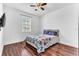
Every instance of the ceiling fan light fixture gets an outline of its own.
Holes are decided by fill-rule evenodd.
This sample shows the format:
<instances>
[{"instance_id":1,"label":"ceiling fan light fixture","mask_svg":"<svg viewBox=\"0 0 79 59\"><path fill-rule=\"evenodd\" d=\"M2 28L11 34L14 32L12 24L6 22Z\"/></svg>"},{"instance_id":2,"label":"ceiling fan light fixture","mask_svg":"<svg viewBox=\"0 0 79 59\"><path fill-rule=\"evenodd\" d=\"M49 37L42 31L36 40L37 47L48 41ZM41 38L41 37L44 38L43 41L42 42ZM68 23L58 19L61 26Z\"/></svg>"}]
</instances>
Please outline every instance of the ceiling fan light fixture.
<instances>
[{"instance_id":1,"label":"ceiling fan light fixture","mask_svg":"<svg viewBox=\"0 0 79 59\"><path fill-rule=\"evenodd\" d=\"M37 11L37 10L40 9L43 11L45 10L44 7L46 4L47 6L47 3L37 3L34 5L35 4L29 6L31 7L35 7L38 8L34 10Z\"/></svg>"}]
</instances>

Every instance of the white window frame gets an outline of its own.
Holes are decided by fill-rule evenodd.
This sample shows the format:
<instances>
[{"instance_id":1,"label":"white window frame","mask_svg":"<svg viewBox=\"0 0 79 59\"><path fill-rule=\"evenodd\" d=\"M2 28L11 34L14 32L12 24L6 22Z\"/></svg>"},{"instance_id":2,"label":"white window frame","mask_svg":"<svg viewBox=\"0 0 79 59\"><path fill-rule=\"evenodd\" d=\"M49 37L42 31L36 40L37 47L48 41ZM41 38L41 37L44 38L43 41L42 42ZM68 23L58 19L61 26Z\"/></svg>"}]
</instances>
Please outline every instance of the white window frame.
<instances>
[{"instance_id":1,"label":"white window frame","mask_svg":"<svg viewBox=\"0 0 79 59\"><path fill-rule=\"evenodd\" d=\"M32 17L21 14L22 26L22 32L27 32L27 33L31 32L31 21Z\"/></svg>"}]
</instances>

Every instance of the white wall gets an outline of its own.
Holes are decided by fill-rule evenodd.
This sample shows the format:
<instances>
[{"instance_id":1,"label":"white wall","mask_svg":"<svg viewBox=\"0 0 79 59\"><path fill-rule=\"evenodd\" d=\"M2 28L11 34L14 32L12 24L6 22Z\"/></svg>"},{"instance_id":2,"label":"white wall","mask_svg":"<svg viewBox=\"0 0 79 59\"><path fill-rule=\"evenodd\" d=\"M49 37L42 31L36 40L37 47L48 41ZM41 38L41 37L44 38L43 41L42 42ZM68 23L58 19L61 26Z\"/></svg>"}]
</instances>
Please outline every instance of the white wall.
<instances>
[{"instance_id":1,"label":"white wall","mask_svg":"<svg viewBox=\"0 0 79 59\"><path fill-rule=\"evenodd\" d=\"M2 55L3 47L4 46L3 43L3 28L1 28L0 35L0 57Z\"/></svg>"},{"instance_id":2,"label":"white wall","mask_svg":"<svg viewBox=\"0 0 79 59\"><path fill-rule=\"evenodd\" d=\"M77 15L78 12L77 11L76 4L75 4L68 6L58 10L52 12L42 17L41 22L42 20L42 30L45 29L59 29L60 31L60 41L61 43L75 47L78 47L78 13Z\"/></svg>"},{"instance_id":3,"label":"white wall","mask_svg":"<svg viewBox=\"0 0 79 59\"><path fill-rule=\"evenodd\" d=\"M4 5L4 10L6 14L6 22L4 30L4 38L3 36L4 41L3 39L4 45L17 42L23 41L25 38L27 33L23 33L22 30L22 26L21 28L22 24L21 26L22 23L20 18L20 14L24 14L25 15L33 17L32 18L32 32L29 34L33 34L38 35L40 31L40 27L39 23L40 25L39 17L38 17L34 15L28 14L30 13L23 12L19 10L9 7Z\"/></svg>"},{"instance_id":4,"label":"white wall","mask_svg":"<svg viewBox=\"0 0 79 59\"><path fill-rule=\"evenodd\" d=\"M2 55L3 47L3 41L2 43L3 39L3 28L0 28L0 57ZM0 3L0 19L3 13L3 5L4 4Z\"/></svg>"},{"instance_id":5,"label":"white wall","mask_svg":"<svg viewBox=\"0 0 79 59\"><path fill-rule=\"evenodd\" d=\"M1 2L0 4L0 17L1 17L3 13L2 14L3 10L3 6Z\"/></svg>"}]
</instances>

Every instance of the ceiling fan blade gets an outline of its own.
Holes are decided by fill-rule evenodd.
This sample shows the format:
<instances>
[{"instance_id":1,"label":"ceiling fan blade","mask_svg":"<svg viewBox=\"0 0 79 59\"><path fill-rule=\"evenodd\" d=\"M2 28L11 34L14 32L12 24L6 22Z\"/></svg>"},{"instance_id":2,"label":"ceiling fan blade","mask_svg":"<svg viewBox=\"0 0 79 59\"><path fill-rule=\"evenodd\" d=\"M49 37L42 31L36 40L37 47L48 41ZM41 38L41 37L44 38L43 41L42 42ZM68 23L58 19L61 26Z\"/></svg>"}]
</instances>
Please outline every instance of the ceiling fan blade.
<instances>
[{"instance_id":1,"label":"ceiling fan blade","mask_svg":"<svg viewBox=\"0 0 79 59\"><path fill-rule=\"evenodd\" d=\"M42 6L47 5L47 3L42 3Z\"/></svg>"},{"instance_id":2,"label":"ceiling fan blade","mask_svg":"<svg viewBox=\"0 0 79 59\"><path fill-rule=\"evenodd\" d=\"M37 7L34 5L29 5L32 7Z\"/></svg>"},{"instance_id":3,"label":"ceiling fan blade","mask_svg":"<svg viewBox=\"0 0 79 59\"><path fill-rule=\"evenodd\" d=\"M42 10L45 10L43 9L45 8L41 7Z\"/></svg>"}]
</instances>

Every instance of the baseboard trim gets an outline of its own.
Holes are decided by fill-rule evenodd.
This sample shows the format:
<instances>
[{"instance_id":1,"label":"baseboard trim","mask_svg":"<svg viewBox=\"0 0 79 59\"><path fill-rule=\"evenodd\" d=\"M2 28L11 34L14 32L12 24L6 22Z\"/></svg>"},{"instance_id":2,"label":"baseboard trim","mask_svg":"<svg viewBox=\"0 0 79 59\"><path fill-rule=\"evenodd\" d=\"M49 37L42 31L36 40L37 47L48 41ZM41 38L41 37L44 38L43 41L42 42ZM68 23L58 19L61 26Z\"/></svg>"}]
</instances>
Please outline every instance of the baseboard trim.
<instances>
[{"instance_id":1,"label":"baseboard trim","mask_svg":"<svg viewBox=\"0 0 79 59\"><path fill-rule=\"evenodd\" d=\"M14 44L19 42L23 42L25 40L21 40L19 41L11 42L4 44L4 46L7 45Z\"/></svg>"},{"instance_id":2,"label":"baseboard trim","mask_svg":"<svg viewBox=\"0 0 79 59\"><path fill-rule=\"evenodd\" d=\"M72 46L64 43L59 42L59 43L64 45L67 46L74 48L79 49L79 47Z\"/></svg>"}]
</instances>

